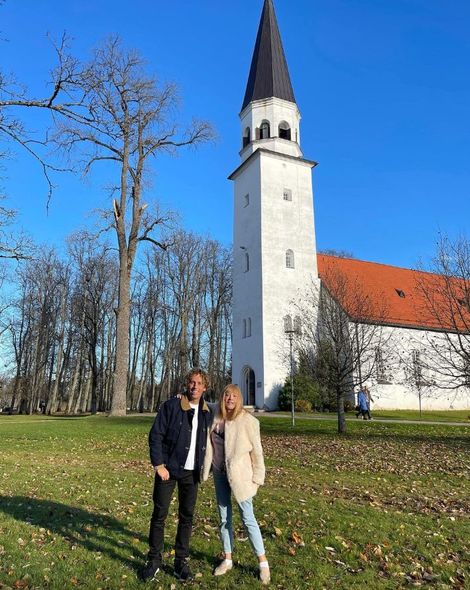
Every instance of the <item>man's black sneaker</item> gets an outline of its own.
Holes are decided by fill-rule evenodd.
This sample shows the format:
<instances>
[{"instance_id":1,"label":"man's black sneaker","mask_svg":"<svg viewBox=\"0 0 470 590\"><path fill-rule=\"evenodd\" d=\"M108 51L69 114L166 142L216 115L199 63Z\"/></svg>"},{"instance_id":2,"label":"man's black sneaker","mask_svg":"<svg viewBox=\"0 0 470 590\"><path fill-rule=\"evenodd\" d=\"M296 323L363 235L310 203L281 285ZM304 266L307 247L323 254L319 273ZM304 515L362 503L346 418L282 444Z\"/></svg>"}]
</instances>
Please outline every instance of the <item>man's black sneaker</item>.
<instances>
[{"instance_id":1,"label":"man's black sneaker","mask_svg":"<svg viewBox=\"0 0 470 590\"><path fill-rule=\"evenodd\" d=\"M161 569L161 565L159 561L155 560L149 560L141 571L141 578L144 582L153 580Z\"/></svg>"},{"instance_id":2,"label":"man's black sneaker","mask_svg":"<svg viewBox=\"0 0 470 590\"><path fill-rule=\"evenodd\" d=\"M174 569L174 574L176 578L180 581L184 582L192 580L193 578L192 572L186 562L175 562Z\"/></svg>"}]
</instances>

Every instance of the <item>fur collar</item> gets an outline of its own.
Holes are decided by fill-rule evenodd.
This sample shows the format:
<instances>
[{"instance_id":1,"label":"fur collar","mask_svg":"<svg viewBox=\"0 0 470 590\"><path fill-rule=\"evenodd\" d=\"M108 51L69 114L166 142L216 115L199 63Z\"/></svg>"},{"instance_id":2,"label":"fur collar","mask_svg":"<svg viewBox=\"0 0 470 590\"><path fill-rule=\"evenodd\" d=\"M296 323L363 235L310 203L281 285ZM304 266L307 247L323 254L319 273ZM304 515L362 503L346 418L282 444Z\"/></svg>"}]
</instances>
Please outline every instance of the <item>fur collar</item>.
<instances>
[{"instance_id":1,"label":"fur collar","mask_svg":"<svg viewBox=\"0 0 470 590\"><path fill-rule=\"evenodd\" d=\"M180 401L181 405L181 409L184 411L189 411L191 408L189 400L185 393L183 394ZM207 405L207 404L203 398L201 398L203 401L202 411L208 412L210 411L208 406Z\"/></svg>"}]
</instances>

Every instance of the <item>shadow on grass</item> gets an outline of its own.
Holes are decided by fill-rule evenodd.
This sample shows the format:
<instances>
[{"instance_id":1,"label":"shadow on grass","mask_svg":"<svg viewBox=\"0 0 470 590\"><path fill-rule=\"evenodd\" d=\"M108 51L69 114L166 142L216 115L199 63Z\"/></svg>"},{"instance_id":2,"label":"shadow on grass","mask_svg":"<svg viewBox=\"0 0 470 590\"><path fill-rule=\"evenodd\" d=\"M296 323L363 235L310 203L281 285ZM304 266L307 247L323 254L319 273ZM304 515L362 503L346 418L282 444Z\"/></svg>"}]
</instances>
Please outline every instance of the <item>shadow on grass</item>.
<instances>
[{"instance_id":1,"label":"shadow on grass","mask_svg":"<svg viewBox=\"0 0 470 590\"><path fill-rule=\"evenodd\" d=\"M57 502L23 496L0 496L0 511L15 519L47 530L56 535L60 535L67 543L81 547L92 552L99 552L113 560L118 561L133 570L137 569L143 556L139 550L134 546L135 540L146 541L145 537L123 526L120 521L112 517L98 514ZM128 557L130 555L135 556L135 560Z\"/></svg>"}]
</instances>

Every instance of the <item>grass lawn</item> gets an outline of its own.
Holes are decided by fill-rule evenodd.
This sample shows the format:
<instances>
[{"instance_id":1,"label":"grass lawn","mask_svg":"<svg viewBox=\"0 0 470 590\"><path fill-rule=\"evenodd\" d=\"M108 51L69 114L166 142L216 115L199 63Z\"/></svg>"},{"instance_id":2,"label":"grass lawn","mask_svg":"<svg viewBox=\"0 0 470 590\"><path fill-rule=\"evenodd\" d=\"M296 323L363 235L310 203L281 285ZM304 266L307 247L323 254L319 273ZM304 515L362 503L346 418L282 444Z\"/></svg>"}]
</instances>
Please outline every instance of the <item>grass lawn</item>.
<instances>
[{"instance_id":1,"label":"grass lawn","mask_svg":"<svg viewBox=\"0 0 470 590\"><path fill-rule=\"evenodd\" d=\"M470 422L470 410L458 410L436 411L424 411L423 409L421 416L418 410L378 410L373 412L373 416L377 418L386 419L420 420L425 421L450 422Z\"/></svg>"},{"instance_id":2,"label":"grass lawn","mask_svg":"<svg viewBox=\"0 0 470 590\"><path fill-rule=\"evenodd\" d=\"M435 411L422 411L421 417L418 410L375 410L372 408L371 413L373 418L377 419L417 421L430 422L455 422L470 423L470 410L457 410ZM313 412L304 414L297 412L297 417L308 417L336 419L336 412L325 413ZM355 411L346 412L346 418L350 420L356 420ZM276 414L289 415L289 412L276 412Z\"/></svg>"},{"instance_id":3,"label":"grass lawn","mask_svg":"<svg viewBox=\"0 0 470 590\"><path fill-rule=\"evenodd\" d=\"M335 433L336 422L299 419L293 432L287 419L261 416L262 434L267 466L267 482L255 498L255 511L262 529L272 570L272 589L396 589L416 587L447 589L470 588L469 558L470 552L470 431L467 426L390 424L377 422L349 421L347 435L340 439ZM147 456L147 434L153 418L136 416L120 419L101 417L70 418L7 416L0 418L0 588L47 589L90 589L175 588L179 585L171 575L171 545L176 530L173 512L168 520L167 570L152 584L144 585L136 578L147 549L146 538L152 506L152 475ZM192 546L191 567L198 577L188 585L197 588L259 588L256 563L238 519L235 569L222 578L213 578L211 572L220 549L212 481L201 487Z\"/></svg>"}]
</instances>

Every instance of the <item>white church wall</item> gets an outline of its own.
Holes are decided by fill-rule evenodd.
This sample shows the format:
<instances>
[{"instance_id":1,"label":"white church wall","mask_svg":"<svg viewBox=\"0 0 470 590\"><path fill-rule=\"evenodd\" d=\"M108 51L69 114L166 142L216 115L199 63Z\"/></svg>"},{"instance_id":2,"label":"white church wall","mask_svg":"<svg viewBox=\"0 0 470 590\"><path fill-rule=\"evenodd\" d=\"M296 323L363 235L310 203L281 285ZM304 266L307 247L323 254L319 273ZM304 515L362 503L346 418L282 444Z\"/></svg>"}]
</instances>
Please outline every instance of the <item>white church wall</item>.
<instances>
[{"instance_id":1,"label":"white church wall","mask_svg":"<svg viewBox=\"0 0 470 590\"><path fill-rule=\"evenodd\" d=\"M234 252L233 275L233 326L232 349L232 381L242 387L244 368L249 367L255 372L255 383L264 382L263 367L262 314L261 232L259 221L261 214L261 203L260 190L261 186L259 157L237 175L235 179L234 202ZM256 390L256 405L263 407L262 391ZM251 320L251 334L244 333L244 321ZM249 255L249 270L246 269L246 255Z\"/></svg>"},{"instance_id":2,"label":"white church wall","mask_svg":"<svg viewBox=\"0 0 470 590\"><path fill-rule=\"evenodd\" d=\"M419 351L423 358L427 358L426 364L431 364L432 351L429 346L429 338L442 339L444 345L445 337L442 333L399 327L390 327L386 326L383 330L381 350L383 362L382 368L375 364L373 377L365 384L369 386L374 401L373 408L377 410L382 409L419 409L419 396L417 387L413 382L412 374L413 360L413 351ZM431 384L421 386L421 406L423 410L470 409L470 392L466 387L457 390L444 388L439 386L439 377L423 367L424 382Z\"/></svg>"},{"instance_id":3,"label":"white church wall","mask_svg":"<svg viewBox=\"0 0 470 590\"><path fill-rule=\"evenodd\" d=\"M263 386L265 405L270 409L276 409L278 392L288 374L288 369L281 351L285 347L284 320L285 315L294 315L292 300L309 284L317 277L316 250L314 232L311 166L299 160L294 161L279 154L270 154L262 153L260 158L261 166L261 231L262 253L263 295L263 341L265 377ZM292 250L294 259L294 268L286 268L286 250ZM283 196L285 188L292 191L292 200L285 200Z\"/></svg>"}]
</instances>

